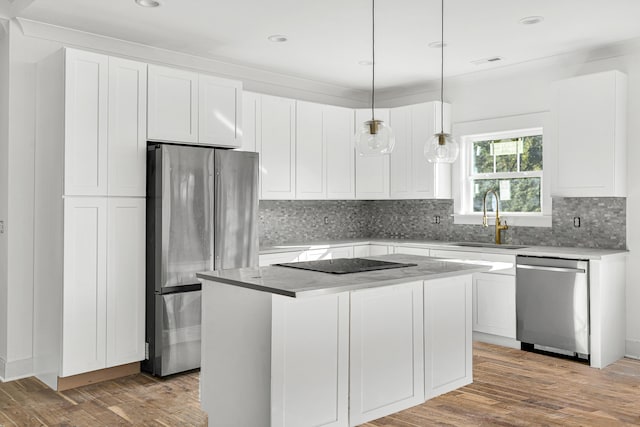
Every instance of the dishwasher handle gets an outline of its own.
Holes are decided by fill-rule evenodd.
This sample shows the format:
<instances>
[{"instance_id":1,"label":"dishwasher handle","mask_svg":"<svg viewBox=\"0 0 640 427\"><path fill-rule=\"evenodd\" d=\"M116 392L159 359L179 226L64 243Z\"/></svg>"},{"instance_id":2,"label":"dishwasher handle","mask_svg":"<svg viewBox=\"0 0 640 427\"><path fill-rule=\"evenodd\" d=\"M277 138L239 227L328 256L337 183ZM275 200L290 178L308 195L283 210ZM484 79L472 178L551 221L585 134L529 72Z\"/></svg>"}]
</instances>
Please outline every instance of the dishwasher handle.
<instances>
[{"instance_id":1,"label":"dishwasher handle","mask_svg":"<svg viewBox=\"0 0 640 427\"><path fill-rule=\"evenodd\" d=\"M521 269L538 270L543 271L547 271L565 273L575 273L582 274L587 273L585 269L576 268L556 267L544 266L524 264L517 264L515 268Z\"/></svg>"}]
</instances>

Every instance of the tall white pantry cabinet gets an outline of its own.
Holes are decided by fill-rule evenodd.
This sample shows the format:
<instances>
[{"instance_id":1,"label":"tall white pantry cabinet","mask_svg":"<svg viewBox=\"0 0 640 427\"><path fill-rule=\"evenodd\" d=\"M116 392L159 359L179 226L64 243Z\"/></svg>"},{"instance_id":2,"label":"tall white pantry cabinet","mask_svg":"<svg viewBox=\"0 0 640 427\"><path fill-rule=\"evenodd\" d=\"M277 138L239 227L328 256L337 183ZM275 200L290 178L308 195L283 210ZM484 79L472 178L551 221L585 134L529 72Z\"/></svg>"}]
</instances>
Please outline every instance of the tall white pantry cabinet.
<instances>
[{"instance_id":1,"label":"tall white pantry cabinet","mask_svg":"<svg viewBox=\"0 0 640 427\"><path fill-rule=\"evenodd\" d=\"M144 359L145 223L145 203L147 65L138 62L70 49L64 49L38 64L37 77L38 92L36 133L34 335L34 370L37 376L53 389L64 388L59 379L83 373L137 362Z\"/></svg>"}]
</instances>

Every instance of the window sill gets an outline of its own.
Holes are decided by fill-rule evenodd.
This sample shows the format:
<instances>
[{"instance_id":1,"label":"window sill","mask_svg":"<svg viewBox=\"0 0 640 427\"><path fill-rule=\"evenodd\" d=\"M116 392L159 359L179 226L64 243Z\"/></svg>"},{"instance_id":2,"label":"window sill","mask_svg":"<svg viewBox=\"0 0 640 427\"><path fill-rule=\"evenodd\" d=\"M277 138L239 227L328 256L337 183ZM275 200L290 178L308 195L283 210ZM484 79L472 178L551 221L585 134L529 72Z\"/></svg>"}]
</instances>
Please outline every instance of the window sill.
<instances>
[{"instance_id":1,"label":"window sill","mask_svg":"<svg viewBox=\"0 0 640 427\"><path fill-rule=\"evenodd\" d=\"M517 226L540 227L552 227L552 219L551 215L543 215L535 216L511 214L501 215L501 220L506 220L509 225ZM482 225L482 214L454 214L454 224ZM491 225L495 225L495 213L488 213L489 223Z\"/></svg>"}]
</instances>

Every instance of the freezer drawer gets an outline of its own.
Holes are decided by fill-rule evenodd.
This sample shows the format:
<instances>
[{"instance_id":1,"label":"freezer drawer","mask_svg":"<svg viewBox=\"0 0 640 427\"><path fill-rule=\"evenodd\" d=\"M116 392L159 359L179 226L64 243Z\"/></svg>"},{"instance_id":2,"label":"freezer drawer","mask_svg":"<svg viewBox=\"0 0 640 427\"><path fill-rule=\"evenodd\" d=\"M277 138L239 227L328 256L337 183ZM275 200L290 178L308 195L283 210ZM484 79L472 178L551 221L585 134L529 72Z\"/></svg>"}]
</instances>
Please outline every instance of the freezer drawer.
<instances>
[{"instance_id":1,"label":"freezer drawer","mask_svg":"<svg viewBox=\"0 0 640 427\"><path fill-rule=\"evenodd\" d=\"M517 324L516 339L522 342L585 355L590 354L589 331L589 300L588 277L588 261L583 261L518 256L516 264L516 310Z\"/></svg>"},{"instance_id":2,"label":"freezer drawer","mask_svg":"<svg viewBox=\"0 0 640 427\"><path fill-rule=\"evenodd\" d=\"M201 290L192 292L185 292L166 295L156 295L157 308L162 315L162 324L158 325L159 339L156 345L156 355L160 370L156 375L163 376L198 368L200 367L201 347Z\"/></svg>"}]
</instances>

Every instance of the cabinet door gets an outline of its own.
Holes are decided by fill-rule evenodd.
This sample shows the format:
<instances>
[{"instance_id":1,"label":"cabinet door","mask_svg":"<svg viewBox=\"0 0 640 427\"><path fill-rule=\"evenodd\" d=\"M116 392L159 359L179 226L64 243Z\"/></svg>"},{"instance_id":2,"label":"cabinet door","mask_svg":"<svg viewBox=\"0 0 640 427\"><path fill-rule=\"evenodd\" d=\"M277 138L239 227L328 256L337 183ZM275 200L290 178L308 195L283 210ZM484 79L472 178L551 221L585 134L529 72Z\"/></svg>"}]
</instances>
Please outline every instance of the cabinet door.
<instances>
[{"instance_id":1,"label":"cabinet door","mask_svg":"<svg viewBox=\"0 0 640 427\"><path fill-rule=\"evenodd\" d=\"M424 325L425 339L424 344L425 366L425 397L428 399L471 383L473 379L472 368L472 337L471 306L472 302L471 275L424 281Z\"/></svg>"},{"instance_id":2,"label":"cabinet door","mask_svg":"<svg viewBox=\"0 0 640 427\"><path fill-rule=\"evenodd\" d=\"M552 194L565 197L599 197L626 196L626 113L627 77L616 70L602 73L587 75L561 81L555 85L554 114L556 129L556 150L553 167L556 177L552 187Z\"/></svg>"},{"instance_id":3,"label":"cabinet door","mask_svg":"<svg viewBox=\"0 0 640 427\"><path fill-rule=\"evenodd\" d=\"M147 136L149 140L197 143L198 139L198 74L192 72L152 65L148 66L148 131Z\"/></svg>"},{"instance_id":4,"label":"cabinet door","mask_svg":"<svg viewBox=\"0 0 640 427\"><path fill-rule=\"evenodd\" d=\"M199 130L198 143L229 147L240 147L242 139L241 127L242 97L242 82L204 75L199 75L199 90L199 118L198 122Z\"/></svg>"},{"instance_id":5,"label":"cabinet door","mask_svg":"<svg viewBox=\"0 0 640 427\"><path fill-rule=\"evenodd\" d=\"M108 195L113 196L146 196L146 117L147 95L147 65L142 63L118 58L109 58L109 91L108 114Z\"/></svg>"},{"instance_id":6,"label":"cabinet door","mask_svg":"<svg viewBox=\"0 0 640 427\"><path fill-rule=\"evenodd\" d=\"M268 96L262 96L261 102L260 141L259 151L260 155L261 199L295 199L295 101L290 99Z\"/></svg>"},{"instance_id":7,"label":"cabinet door","mask_svg":"<svg viewBox=\"0 0 640 427\"><path fill-rule=\"evenodd\" d=\"M67 49L65 53L66 68L65 79L65 133L64 164L65 168L64 193L68 195L89 195L98 196L107 194L107 144L108 126L107 122L108 112L108 57L98 54Z\"/></svg>"},{"instance_id":8,"label":"cabinet door","mask_svg":"<svg viewBox=\"0 0 640 427\"><path fill-rule=\"evenodd\" d=\"M272 372L271 401L272 413L271 426L348 426L348 409L349 311L349 295L344 293L305 299L296 299L278 296L273 296L272 339Z\"/></svg>"},{"instance_id":9,"label":"cabinet door","mask_svg":"<svg viewBox=\"0 0 640 427\"><path fill-rule=\"evenodd\" d=\"M439 102L429 102L391 109L391 124L396 136L396 147L391 155L390 162L391 198L415 199L432 198L451 198L451 166L444 164L435 165L428 162L424 156L424 147L433 135L435 131L440 129L440 115ZM445 104L444 114L445 120L444 127L445 131L450 131L450 106Z\"/></svg>"},{"instance_id":10,"label":"cabinet door","mask_svg":"<svg viewBox=\"0 0 640 427\"><path fill-rule=\"evenodd\" d=\"M260 95L255 93L243 91L242 94L242 109L241 132L242 133L240 150L243 151L256 152L258 147L257 138L259 134L258 124L259 124L261 101Z\"/></svg>"},{"instance_id":11,"label":"cabinet door","mask_svg":"<svg viewBox=\"0 0 640 427\"><path fill-rule=\"evenodd\" d=\"M365 257L370 256L370 245L357 245L353 247L353 256L356 258Z\"/></svg>"},{"instance_id":12,"label":"cabinet door","mask_svg":"<svg viewBox=\"0 0 640 427\"><path fill-rule=\"evenodd\" d=\"M423 291L423 282L414 282L406 284L351 292L350 402L350 425L357 425L424 402Z\"/></svg>"},{"instance_id":13,"label":"cabinet door","mask_svg":"<svg viewBox=\"0 0 640 427\"><path fill-rule=\"evenodd\" d=\"M390 248L394 248L386 245L382 245L372 244L370 246L369 244L370 255L373 256L381 255L385 255L390 253Z\"/></svg>"},{"instance_id":14,"label":"cabinet door","mask_svg":"<svg viewBox=\"0 0 640 427\"><path fill-rule=\"evenodd\" d=\"M362 156L355 154L355 183L356 199L389 199L389 155L379 156ZM365 121L371 120L371 109L359 109L355 111L354 135L356 130L360 128ZM382 120L389 125L389 109L375 109L375 118Z\"/></svg>"},{"instance_id":15,"label":"cabinet door","mask_svg":"<svg viewBox=\"0 0 640 427\"><path fill-rule=\"evenodd\" d=\"M411 192L411 122L411 106L395 108L390 110L390 124L395 136L395 147L393 151L390 155L390 197L399 199L410 198Z\"/></svg>"},{"instance_id":16,"label":"cabinet door","mask_svg":"<svg viewBox=\"0 0 640 427\"><path fill-rule=\"evenodd\" d=\"M107 347L106 366L110 367L143 360L145 355L144 347L145 341L145 214L146 199L142 198L112 198L108 201L107 285L107 300L106 317L107 321L106 338Z\"/></svg>"},{"instance_id":17,"label":"cabinet door","mask_svg":"<svg viewBox=\"0 0 640 427\"><path fill-rule=\"evenodd\" d=\"M435 165L427 161L424 155L424 148L426 143L430 140L434 133L435 116L434 111L435 102L418 104L411 106L411 134L409 148L409 159L411 198L433 198L435 195Z\"/></svg>"},{"instance_id":18,"label":"cabinet door","mask_svg":"<svg viewBox=\"0 0 640 427\"><path fill-rule=\"evenodd\" d=\"M323 105L313 103L296 101L296 199L326 199L326 154L323 133Z\"/></svg>"},{"instance_id":19,"label":"cabinet door","mask_svg":"<svg viewBox=\"0 0 640 427\"><path fill-rule=\"evenodd\" d=\"M107 198L80 198L66 197L64 201L64 267L63 280L62 363L60 376L64 377L104 368L106 351L106 271L107 249Z\"/></svg>"},{"instance_id":20,"label":"cabinet door","mask_svg":"<svg viewBox=\"0 0 640 427\"><path fill-rule=\"evenodd\" d=\"M326 105L323 109L323 139L326 150L326 193L328 199L353 199L355 195L354 161L353 136L353 110L340 107Z\"/></svg>"},{"instance_id":21,"label":"cabinet door","mask_svg":"<svg viewBox=\"0 0 640 427\"><path fill-rule=\"evenodd\" d=\"M516 337L516 313L515 276L483 273L478 273L474 275L473 284L473 330L479 332L487 333L515 339Z\"/></svg>"}]
</instances>

